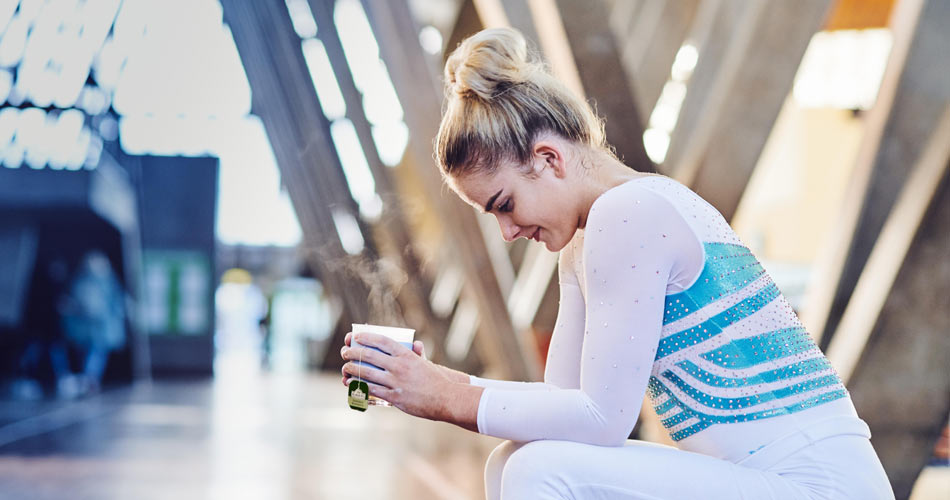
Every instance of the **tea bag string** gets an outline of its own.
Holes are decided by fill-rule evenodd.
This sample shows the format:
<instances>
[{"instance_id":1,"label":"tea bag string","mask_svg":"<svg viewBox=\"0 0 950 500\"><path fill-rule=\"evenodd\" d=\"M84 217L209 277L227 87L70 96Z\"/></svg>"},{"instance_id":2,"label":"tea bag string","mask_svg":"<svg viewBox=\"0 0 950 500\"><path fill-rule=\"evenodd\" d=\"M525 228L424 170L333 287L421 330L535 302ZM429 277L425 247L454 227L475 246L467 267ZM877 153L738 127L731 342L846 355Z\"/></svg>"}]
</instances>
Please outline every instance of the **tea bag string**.
<instances>
[{"instance_id":1,"label":"tea bag string","mask_svg":"<svg viewBox=\"0 0 950 500\"><path fill-rule=\"evenodd\" d=\"M362 352L363 348L359 349L359 353L358 372L357 379L361 381L360 373L361 375L361 371L362 361L361 363L362 356Z\"/></svg>"}]
</instances>

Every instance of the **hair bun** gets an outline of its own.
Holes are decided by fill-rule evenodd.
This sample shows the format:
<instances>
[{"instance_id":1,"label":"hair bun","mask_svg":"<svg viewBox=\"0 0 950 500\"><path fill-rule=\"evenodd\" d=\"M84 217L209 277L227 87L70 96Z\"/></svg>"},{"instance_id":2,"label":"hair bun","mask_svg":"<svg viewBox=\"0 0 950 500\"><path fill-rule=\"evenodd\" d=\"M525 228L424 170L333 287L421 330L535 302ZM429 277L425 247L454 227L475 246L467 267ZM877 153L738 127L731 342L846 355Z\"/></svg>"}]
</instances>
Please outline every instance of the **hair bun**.
<instances>
[{"instance_id":1,"label":"hair bun","mask_svg":"<svg viewBox=\"0 0 950 500\"><path fill-rule=\"evenodd\" d=\"M482 31L464 40L447 60L445 67L445 79L446 91L449 95L466 96L473 95L483 99L490 99L511 86L526 80L538 64L529 60L529 53L526 41L521 33L511 28L495 28Z\"/></svg>"}]
</instances>

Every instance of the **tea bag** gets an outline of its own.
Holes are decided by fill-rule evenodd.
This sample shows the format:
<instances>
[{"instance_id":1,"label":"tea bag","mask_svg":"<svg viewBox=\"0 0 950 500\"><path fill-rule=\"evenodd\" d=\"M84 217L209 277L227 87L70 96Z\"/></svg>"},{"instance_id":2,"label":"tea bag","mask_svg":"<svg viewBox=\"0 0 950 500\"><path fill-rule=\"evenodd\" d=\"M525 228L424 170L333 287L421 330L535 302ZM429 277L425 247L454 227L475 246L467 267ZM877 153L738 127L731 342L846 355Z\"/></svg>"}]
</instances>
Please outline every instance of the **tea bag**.
<instances>
[{"instance_id":1,"label":"tea bag","mask_svg":"<svg viewBox=\"0 0 950 500\"><path fill-rule=\"evenodd\" d=\"M352 409L365 412L369 404L369 388L367 383L358 377L361 373L362 359L362 350L360 350L360 362L358 365L358 374L356 378L350 381L348 395L348 406Z\"/></svg>"},{"instance_id":2,"label":"tea bag","mask_svg":"<svg viewBox=\"0 0 950 500\"><path fill-rule=\"evenodd\" d=\"M350 381L349 386L348 403L350 408L360 411L366 411L368 405L369 391L368 384L364 381L356 379Z\"/></svg>"}]
</instances>

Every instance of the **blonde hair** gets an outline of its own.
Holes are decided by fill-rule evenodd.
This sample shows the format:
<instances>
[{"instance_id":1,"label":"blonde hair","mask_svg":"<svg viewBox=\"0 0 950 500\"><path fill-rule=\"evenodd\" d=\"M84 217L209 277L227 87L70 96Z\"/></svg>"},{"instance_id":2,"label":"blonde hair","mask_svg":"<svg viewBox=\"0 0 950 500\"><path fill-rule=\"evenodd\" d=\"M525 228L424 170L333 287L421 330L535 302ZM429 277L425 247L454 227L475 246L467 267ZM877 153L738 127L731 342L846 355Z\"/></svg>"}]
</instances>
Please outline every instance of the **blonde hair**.
<instances>
[{"instance_id":1,"label":"blonde hair","mask_svg":"<svg viewBox=\"0 0 950 500\"><path fill-rule=\"evenodd\" d=\"M608 151L602 122L587 103L570 91L550 73L545 65L528 47L525 39L520 32L508 27L480 31L463 41L447 60L444 71L445 99L443 114L436 142L436 158L444 176L456 177L477 171L493 174L501 161L514 161L526 167L532 154L531 149L539 134L546 132L554 133L573 142Z\"/></svg>"}]
</instances>

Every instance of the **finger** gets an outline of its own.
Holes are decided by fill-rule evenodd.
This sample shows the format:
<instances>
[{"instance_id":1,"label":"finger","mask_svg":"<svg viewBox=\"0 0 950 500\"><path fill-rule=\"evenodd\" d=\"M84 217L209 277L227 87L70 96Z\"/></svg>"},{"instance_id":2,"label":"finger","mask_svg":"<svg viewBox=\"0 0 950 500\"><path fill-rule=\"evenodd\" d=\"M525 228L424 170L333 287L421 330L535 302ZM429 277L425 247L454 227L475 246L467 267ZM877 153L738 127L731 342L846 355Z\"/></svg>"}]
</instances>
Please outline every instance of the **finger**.
<instances>
[{"instance_id":1,"label":"finger","mask_svg":"<svg viewBox=\"0 0 950 500\"><path fill-rule=\"evenodd\" d=\"M390 355L395 355L400 354L399 349L406 349L402 345L390 338L377 334L365 332L356 332L353 337L353 341L365 346L370 346L375 347Z\"/></svg>"},{"instance_id":2,"label":"finger","mask_svg":"<svg viewBox=\"0 0 950 500\"><path fill-rule=\"evenodd\" d=\"M368 391L368 396L371 396L389 401L394 395L391 389L372 382L366 381L365 380L362 382L366 383ZM356 380L355 378L350 381Z\"/></svg>"},{"instance_id":3,"label":"finger","mask_svg":"<svg viewBox=\"0 0 950 500\"><path fill-rule=\"evenodd\" d=\"M385 387L369 381L362 380L367 383L367 387L369 388L369 393L375 397L389 400L387 399L392 396L391 390ZM352 377L344 378L344 385L348 387L351 381L356 379ZM385 397L381 396L381 394L385 394Z\"/></svg>"},{"instance_id":4,"label":"finger","mask_svg":"<svg viewBox=\"0 0 950 500\"><path fill-rule=\"evenodd\" d=\"M350 347L341 353L343 358L348 361L358 363L362 362L366 367L366 363L374 365L380 369L385 370L390 370L394 361L393 357L372 348L366 347Z\"/></svg>"},{"instance_id":5,"label":"finger","mask_svg":"<svg viewBox=\"0 0 950 500\"><path fill-rule=\"evenodd\" d=\"M350 346L351 344L351 338L353 334L353 332L347 332L344 338L344 342L345 346Z\"/></svg>"},{"instance_id":6,"label":"finger","mask_svg":"<svg viewBox=\"0 0 950 500\"><path fill-rule=\"evenodd\" d=\"M392 396L392 390L386 387L367 381L367 383L369 390L369 394L375 397L386 400L387 402L391 402L390 399Z\"/></svg>"},{"instance_id":7,"label":"finger","mask_svg":"<svg viewBox=\"0 0 950 500\"><path fill-rule=\"evenodd\" d=\"M347 376L356 377L368 382L373 382L380 385L388 386L392 384L391 375L385 371L376 369L365 365L361 368L357 366L357 363L351 361L343 365L344 372Z\"/></svg>"},{"instance_id":8,"label":"finger","mask_svg":"<svg viewBox=\"0 0 950 500\"><path fill-rule=\"evenodd\" d=\"M424 359L426 359L426 357L424 345L422 341L414 341L413 344L413 351Z\"/></svg>"}]
</instances>

